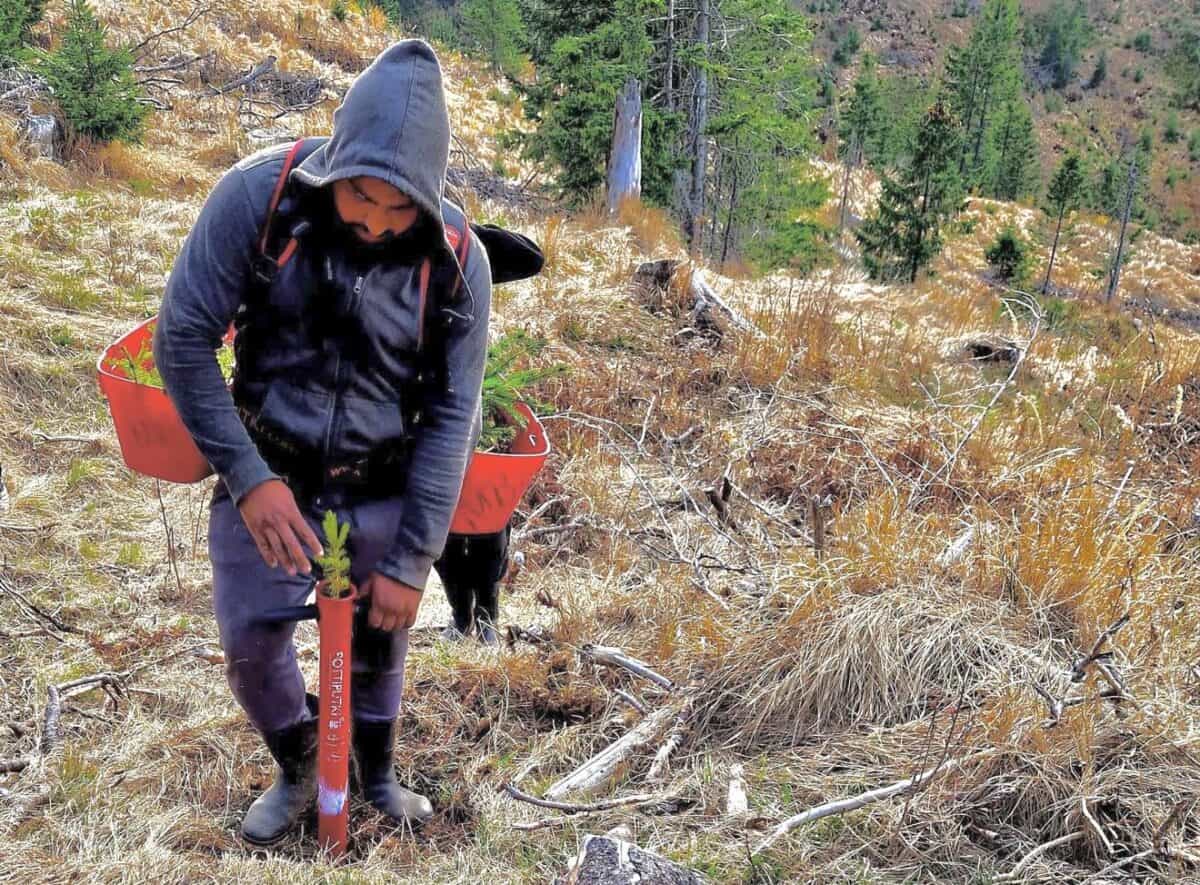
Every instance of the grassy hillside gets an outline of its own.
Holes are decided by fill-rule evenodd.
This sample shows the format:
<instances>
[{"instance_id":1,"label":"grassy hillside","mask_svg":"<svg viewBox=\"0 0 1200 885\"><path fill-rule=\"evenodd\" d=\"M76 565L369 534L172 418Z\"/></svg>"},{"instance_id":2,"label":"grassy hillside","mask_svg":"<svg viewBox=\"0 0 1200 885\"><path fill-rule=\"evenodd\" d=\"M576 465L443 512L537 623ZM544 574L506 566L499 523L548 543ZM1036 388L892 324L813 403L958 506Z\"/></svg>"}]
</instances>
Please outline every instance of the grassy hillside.
<instances>
[{"instance_id":1,"label":"grassy hillside","mask_svg":"<svg viewBox=\"0 0 1200 885\"><path fill-rule=\"evenodd\" d=\"M651 298L629 286L641 261L682 255L669 224L656 212L631 205L618 220L507 197L532 173L495 147L492 132L518 123L518 111L481 69L447 53L456 168L496 198L463 191L473 217L502 220L540 241L549 260L541 278L497 290L495 329L525 328L550 340L543 357L573 371L544 389L555 453L524 506L515 544L525 558L502 600L502 621L526 630L498 653L436 640L445 613L431 587L412 641L400 753L403 777L433 798L437 816L417 834L391 829L368 806L353 805L355 853L342 869L316 854L311 832L266 855L249 852L236 836L240 816L270 775L270 760L225 687L210 605L204 515L210 486L160 487L125 470L93 374L101 347L155 309L176 249L217 175L254 146L234 95L208 97L199 65L187 68L139 147L74 145L66 167L26 157L12 122L1 139L0 462L11 502L0 523L0 761L27 759L25 770L0 773L0 881L551 882L587 834L626 824L635 840L725 882L989 882L1022 866L1013 880L1120 881L1124 871L1185 881L1198 875L1198 610L1189 590L1200 576L1196 434L1200 424L1200 338L1184 326L1096 303L1096 263L1112 233L1101 219L1081 217L1066 234L1056 278L1086 297L1035 303L987 283L982 251L1010 223L1046 249L1047 221L1029 208L974 200L965 229L916 288L871 286L849 265L807 280L706 278L759 332L695 330L682 284ZM144 65L212 54L203 76L219 86L274 53L280 91L317 78L328 101L276 125L293 133L326 129L338 90L389 40L377 14L336 21L320 3L225 4L159 43ZM638 807L565 817L507 798L505 783L535 795L643 719L615 693L621 688L655 708L691 711L663 779L647 779L657 741L599 796L656 795ZM1134 247L1123 294L1179 311L1196 310L1200 251L1145 232ZM755 855L771 827L805 809L902 780L955 758L963 762L912 792L800 827ZM187 3L98 3L115 36L133 42L185 18ZM673 691L587 661L585 644L618 645L669 676ZM61 743L43 755L41 726L49 686L62 687ZM974 360L970 345L986 338L1019 348L1018 363ZM750 813L727 814L728 786L741 764ZM1123 615L1100 663L1078 663ZM315 667L315 632L299 631L301 665ZM52 2L46 36L63 12Z\"/></svg>"}]
</instances>

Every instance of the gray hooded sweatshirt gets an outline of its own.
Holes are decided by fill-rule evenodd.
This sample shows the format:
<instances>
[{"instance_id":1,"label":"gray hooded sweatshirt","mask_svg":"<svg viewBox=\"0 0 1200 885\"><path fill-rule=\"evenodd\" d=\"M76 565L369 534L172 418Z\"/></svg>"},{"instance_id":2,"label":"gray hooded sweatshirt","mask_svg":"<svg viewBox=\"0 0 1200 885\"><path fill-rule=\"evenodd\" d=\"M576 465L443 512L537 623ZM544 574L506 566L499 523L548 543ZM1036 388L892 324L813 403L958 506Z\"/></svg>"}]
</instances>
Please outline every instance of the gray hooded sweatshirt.
<instances>
[{"instance_id":1,"label":"gray hooded sweatshirt","mask_svg":"<svg viewBox=\"0 0 1200 885\"><path fill-rule=\"evenodd\" d=\"M289 145L259 152L231 168L213 190L185 242L170 275L154 339L155 362L184 423L236 503L263 481L279 477L254 441L259 428L282 437L323 465L348 463L391 445L409 445L412 455L402 497L402 517L394 546L376 570L398 581L423 590L432 564L443 550L467 464L480 433L480 397L486 354L491 278L486 252L473 233L465 269L459 267L446 236L447 218L462 228L462 212L443 197L450 135L440 66L432 49L421 40L405 40L387 49L355 80L334 116L334 133L291 172L287 193L273 221L297 235L299 247L266 288L254 276L261 230ZM409 195L421 209L421 238L393 251L355 249L339 227L327 187L335 181L359 176L380 178ZM406 407L422 377L419 266L424 256L452 270L432 278L461 281L457 301L431 289L426 310L441 310L449 320L444 343L447 381L421 399L422 423L411 427ZM221 376L214 354L231 322L237 326L237 369L232 396ZM256 415L252 434L241 414Z\"/></svg>"}]
</instances>

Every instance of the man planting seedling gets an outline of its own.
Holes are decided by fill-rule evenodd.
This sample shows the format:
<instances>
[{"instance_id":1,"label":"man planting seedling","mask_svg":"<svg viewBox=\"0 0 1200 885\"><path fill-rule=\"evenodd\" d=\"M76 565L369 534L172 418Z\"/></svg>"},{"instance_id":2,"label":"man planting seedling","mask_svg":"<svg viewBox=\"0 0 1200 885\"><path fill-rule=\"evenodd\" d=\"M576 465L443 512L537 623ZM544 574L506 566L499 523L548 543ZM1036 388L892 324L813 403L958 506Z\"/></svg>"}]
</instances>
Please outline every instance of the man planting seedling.
<instances>
[{"instance_id":1,"label":"man planting seedling","mask_svg":"<svg viewBox=\"0 0 1200 885\"><path fill-rule=\"evenodd\" d=\"M388 48L355 80L334 116L333 135L259 152L229 170L211 193L172 270L154 338L154 359L167 391L198 448L220 477L210 508L210 540L215 610L233 693L279 765L276 784L252 804L241 830L253 844L270 844L288 832L313 797L316 729L292 642L293 624L262 624L261 612L302 604L312 588L310 557L324 555L316 533L318 515L329 509L349 526L349 579L371 603L355 623L351 686L354 750L362 792L374 806L397 821L422 822L433 814L429 800L397 784L392 757L408 641L431 567L442 556L469 457L478 439L492 276L481 227L469 227L460 209L443 196L450 134L440 63L427 43L407 39ZM214 355L232 321L236 330L234 383L227 389Z\"/></svg>"}]
</instances>

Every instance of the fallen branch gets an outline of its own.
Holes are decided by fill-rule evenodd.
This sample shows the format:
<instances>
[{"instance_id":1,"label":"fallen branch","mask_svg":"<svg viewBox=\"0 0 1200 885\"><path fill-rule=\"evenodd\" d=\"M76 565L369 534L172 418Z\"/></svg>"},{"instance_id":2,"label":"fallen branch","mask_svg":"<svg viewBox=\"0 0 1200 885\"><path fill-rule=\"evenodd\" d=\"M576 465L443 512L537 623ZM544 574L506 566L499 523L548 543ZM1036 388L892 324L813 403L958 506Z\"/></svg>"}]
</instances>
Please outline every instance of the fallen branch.
<instances>
[{"instance_id":1,"label":"fallen branch","mask_svg":"<svg viewBox=\"0 0 1200 885\"><path fill-rule=\"evenodd\" d=\"M36 534L48 532L57 526L57 522L38 526L27 526L8 523L0 523L0 532L4 532Z\"/></svg>"},{"instance_id":2,"label":"fallen branch","mask_svg":"<svg viewBox=\"0 0 1200 885\"><path fill-rule=\"evenodd\" d=\"M673 727L666 741L658 750L647 776L647 781L652 782L659 781L665 776L671 755L675 752L682 743L690 727L690 720L694 704L694 696L689 696L677 716Z\"/></svg>"},{"instance_id":3,"label":"fallen branch","mask_svg":"<svg viewBox=\"0 0 1200 885\"><path fill-rule=\"evenodd\" d=\"M841 814L861 808L876 801L889 798L926 783L939 775L969 762L982 759L997 752L995 748L979 752L965 758L948 760L937 766L908 779L852 797L817 806L783 821L770 835L759 843L753 853L758 854L770 847L773 843L797 827L829 816Z\"/></svg>"},{"instance_id":4,"label":"fallen branch","mask_svg":"<svg viewBox=\"0 0 1200 885\"><path fill-rule=\"evenodd\" d=\"M1045 853L1053 849L1080 839L1084 835L1080 830L1039 845L1023 857L1009 873L998 876L995 882L1002 882L1019 881L1023 872L1032 862Z\"/></svg>"},{"instance_id":5,"label":"fallen branch","mask_svg":"<svg viewBox=\"0 0 1200 885\"><path fill-rule=\"evenodd\" d=\"M1181 849L1172 849L1168 847L1162 849L1156 848L1148 849L1115 862L1100 870L1083 881L1080 885L1088 885L1093 882L1101 882L1106 880L1109 874L1152 856L1158 855L1168 859L1173 856L1178 856L1194 864L1200 861L1192 855ZM1196 845L1190 845L1186 848L1196 848L1200 847Z\"/></svg>"},{"instance_id":6,"label":"fallen branch","mask_svg":"<svg viewBox=\"0 0 1200 885\"><path fill-rule=\"evenodd\" d=\"M567 523L556 525L550 525L532 528L523 532L521 536L522 540L534 539L546 535L559 534L565 532L574 530L585 526L589 523L582 518L578 518Z\"/></svg>"},{"instance_id":7,"label":"fallen branch","mask_svg":"<svg viewBox=\"0 0 1200 885\"><path fill-rule=\"evenodd\" d=\"M551 786L545 794L548 799L557 800L572 792L585 792L599 787L615 774L618 768L629 756L653 743L660 737L677 710L672 707L664 707L655 711L631 731L582 764L569 774Z\"/></svg>"},{"instance_id":8,"label":"fallen branch","mask_svg":"<svg viewBox=\"0 0 1200 885\"><path fill-rule=\"evenodd\" d=\"M145 54L143 50L147 49L151 43L156 43L166 36L184 30L211 10L211 6L196 5L180 23L150 34L138 43L130 47L128 51L135 58L140 58Z\"/></svg>"},{"instance_id":9,"label":"fallen branch","mask_svg":"<svg viewBox=\"0 0 1200 885\"><path fill-rule=\"evenodd\" d=\"M1080 799L1081 803L1081 808L1084 818L1102 842L1106 856L1112 856L1114 849L1112 843L1107 836L1100 824L1092 814L1087 804L1087 796L1081 795Z\"/></svg>"},{"instance_id":10,"label":"fallen branch","mask_svg":"<svg viewBox=\"0 0 1200 885\"><path fill-rule=\"evenodd\" d=\"M1088 668L1095 662L1104 660L1111 656L1111 652L1101 652L1102 647L1130 620L1130 613L1126 612L1099 635L1088 654L1074 662L1070 672L1071 682L1080 682L1086 677Z\"/></svg>"},{"instance_id":11,"label":"fallen branch","mask_svg":"<svg viewBox=\"0 0 1200 885\"><path fill-rule=\"evenodd\" d=\"M615 689L614 694L642 715L647 715L648 709L642 701L632 694L621 689Z\"/></svg>"},{"instance_id":12,"label":"fallen branch","mask_svg":"<svg viewBox=\"0 0 1200 885\"><path fill-rule=\"evenodd\" d=\"M31 764L29 759L25 758L19 758L17 759L10 759L6 760L0 759L0 773L6 773L19 772L24 770Z\"/></svg>"},{"instance_id":13,"label":"fallen branch","mask_svg":"<svg viewBox=\"0 0 1200 885\"><path fill-rule=\"evenodd\" d=\"M41 619L56 629L65 632L81 634L82 631L65 623L55 616L44 611L32 602L28 598L2 577L0 577L0 594L7 595L19 601L29 613Z\"/></svg>"},{"instance_id":14,"label":"fallen branch","mask_svg":"<svg viewBox=\"0 0 1200 885\"><path fill-rule=\"evenodd\" d=\"M630 805L636 805L654 801L661 801L663 797L650 794L639 794L618 798L602 800L594 803L584 804L570 803L541 799L525 793L511 783L504 786L505 792L514 799L532 804L539 807L560 811L567 814L592 813Z\"/></svg>"},{"instance_id":15,"label":"fallen branch","mask_svg":"<svg viewBox=\"0 0 1200 885\"><path fill-rule=\"evenodd\" d=\"M585 644L580 649L580 654L598 663L621 667L630 671L641 677L654 682L669 690L675 687L671 680L654 670L649 665L642 661L627 655L620 648L600 646Z\"/></svg>"},{"instance_id":16,"label":"fallen branch","mask_svg":"<svg viewBox=\"0 0 1200 885\"><path fill-rule=\"evenodd\" d=\"M69 435L55 436L49 435L41 431L33 431L32 436L39 441L43 443L78 443L93 444L101 441L101 437L91 436L73 436Z\"/></svg>"}]
</instances>

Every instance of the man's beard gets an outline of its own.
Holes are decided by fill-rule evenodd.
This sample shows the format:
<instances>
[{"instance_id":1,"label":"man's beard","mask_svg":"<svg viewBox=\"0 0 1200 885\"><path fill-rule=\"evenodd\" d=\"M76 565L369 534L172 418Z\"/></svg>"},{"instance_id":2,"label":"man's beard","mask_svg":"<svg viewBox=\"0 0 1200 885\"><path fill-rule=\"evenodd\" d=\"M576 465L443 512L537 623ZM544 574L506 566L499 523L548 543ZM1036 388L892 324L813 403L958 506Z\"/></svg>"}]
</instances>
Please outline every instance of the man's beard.
<instances>
[{"instance_id":1,"label":"man's beard","mask_svg":"<svg viewBox=\"0 0 1200 885\"><path fill-rule=\"evenodd\" d=\"M359 232L368 233L361 225L344 222L332 206L330 222L327 226L329 233L345 253L364 261L378 261L386 259L403 261L429 254L433 227L423 213L416 220L407 230L399 234L389 233L378 241L368 242L360 237Z\"/></svg>"}]
</instances>

